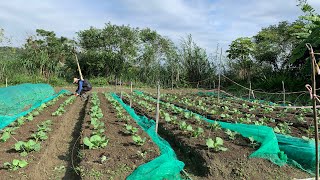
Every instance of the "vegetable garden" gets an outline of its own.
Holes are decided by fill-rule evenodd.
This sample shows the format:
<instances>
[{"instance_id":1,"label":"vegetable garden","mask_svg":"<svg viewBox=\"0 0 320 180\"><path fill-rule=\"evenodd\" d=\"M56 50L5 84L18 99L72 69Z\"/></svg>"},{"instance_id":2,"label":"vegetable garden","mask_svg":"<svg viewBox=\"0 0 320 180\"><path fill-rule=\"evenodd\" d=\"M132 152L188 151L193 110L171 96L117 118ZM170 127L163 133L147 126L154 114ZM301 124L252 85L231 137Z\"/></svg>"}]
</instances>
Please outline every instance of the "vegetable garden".
<instances>
[{"instance_id":1,"label":"vegetable garden","mask_svg":"<svg viewBox=\"0 0 320 180\"><path fill-rule=\"evenodd\" d=\"M51 92L34 101L30 100L14 112L9 112L9 108L4 105L0 123L6 123L0 134L0 161L1 165L0 172L5 179L140 179L282 179L305 178L313 176L314 168L314 145L312 137L313 131L311 109L285 107L267 102L249 101L225 96L218 99L214 93L166 93L161 95L159 117L158 132L154 131L156 126L155 120L157 107L156 93L136 91L132 93L115 93L101 89L91 93L88 99L84 102L74 96L69 96L70 92L66 91L55 92L49 87L43 91ZM12 89L24 87L24 85L8 87ZM16 104L25 102L16 99ZM39 85L29 85L40 89Z\"/></svg>"}]
</instances>

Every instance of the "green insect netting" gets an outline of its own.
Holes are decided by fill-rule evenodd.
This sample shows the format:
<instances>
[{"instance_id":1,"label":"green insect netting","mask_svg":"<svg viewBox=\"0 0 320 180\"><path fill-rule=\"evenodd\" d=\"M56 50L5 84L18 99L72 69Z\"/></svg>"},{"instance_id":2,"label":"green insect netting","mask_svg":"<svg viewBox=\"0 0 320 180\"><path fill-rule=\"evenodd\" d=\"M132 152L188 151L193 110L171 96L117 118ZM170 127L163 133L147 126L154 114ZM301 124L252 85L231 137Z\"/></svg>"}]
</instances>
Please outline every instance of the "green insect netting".
<instances>
[{"instance_id":1,"label":"green insect netting","mask_svg":"<svg viewBox=\"0 0 320 180\"><path fill-rule=\"evenodd\" d=\"M301 169L313 175L315 171L315 145L314 141L309 141L299 138L274 133L273 128L266 126L230 123L213 120L208 119L196 113L191 112L196 115L201 119L209 123L218 122L222 128L231 130L239 133L245 137L253 137L255 141L261 142L260 148L251 154L250 157L262 158L267 159L276 164L280 166L287 164L289 164ZM135 91L138 95L146 96L140 91ZM183 109L186 113L191 111Z\"/></svg>"},{"instance_id":2,"label":"green insect netting","mask_svg":"<svg viewBox=\"0 0 320 180\"><path fill-rule=\"evenodd\" d=\"M20 84L20 85L5 87L7 88L0 88L0 129L5 127L16 119L20 117L25 115L41 105L46 102L51 100L59 95L69 91L63 90L56 94L55 93L54 88L47 84Z\"/></svg>"},{"instance_id":3,"label":"green insect netting","mask_svg":"<svg viewBox=\"0 0 320 180\"><path fill-rule=\"evenodd\" d=\"M150 136L154 143L156 143L159 148L161 152L160 156L149 162L138 167L127 179L130 180L140 180L151 179L149 180L158 179L156 180L169 179L173 180L177 179L181 179L180 172L184 168L184 163L178 160L173 149L171 147L168 142L163 139L156 134L155 129L155 122L152 120L150 120L145 117L137 115L132 108L124 103L116 94L112 94L113 98L117 100L125 109L146 133Z\"/></svg>"}]
</instances>

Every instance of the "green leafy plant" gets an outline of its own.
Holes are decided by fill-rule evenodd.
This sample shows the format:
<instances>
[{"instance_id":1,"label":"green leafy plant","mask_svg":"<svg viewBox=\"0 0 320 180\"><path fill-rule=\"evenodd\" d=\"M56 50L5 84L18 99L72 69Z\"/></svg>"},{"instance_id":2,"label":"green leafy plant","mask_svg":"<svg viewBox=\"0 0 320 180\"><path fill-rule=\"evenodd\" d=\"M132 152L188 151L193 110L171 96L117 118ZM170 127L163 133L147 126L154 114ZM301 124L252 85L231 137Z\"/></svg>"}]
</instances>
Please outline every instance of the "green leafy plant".
<instances>
[{"instance_id":1,"label":"green leafy plant","mask_svg":"<svg viewBox=\"0 0 320 180\"><path fill-rule=\"evenodd\" d=\"M139 146L145 145L144 144L146 140L146 137L142 138L138 135L133 135L132 138L135 144Z\"/></svg>"},{"instance_id":2,"label":"green leafy plant","mask_svg":"<svg viewBox=\"0 0 320 180\"><path fill-rule=\"evenodd\" d=\"M39 111L33 111L32 114L34 117L38 116L40 114Z\"/></svg>"},{"instance_id":3,"label":"green leafy plant","mask_svg":"<svg viewBox=\"0 0 320 180\"><path fill-rule=\"evenodd\" d=\"M49 139L48 138L47 134L43 131L38 131L37 133L31 134L31 137L35 139L36 141L43 140Z\"/></svg>"},{"instance_id":4,"label":"green leafy plant","mask_svg":"<svg viewBox=\"0 0 320 180\"><path fill-rule=\"evenodd\" d=\"M34 141L34 140L30 140L26 142L20 141L19 141L16 143L15 143L14 147L17 152L20 152L21 157L22 156L26 156L29 152L36 151L36 152L40 151L41 147L41 144Z\"/></svg>"},{"instance_id":5,"label":"green leafy plant","mask_svg":"<svg viewBox=\"0 0 320 180\"><path fill-rule=\"evenodd\" d=\"M64 106L61 106L60 104L60 106L56 111L52 113L52 116L61 116L65 111Z\"/></svg>"},{"instance_id":6,"label":"green leafy plant","mask_svg":"<svg viewBox=\"0 0 320 180\"><path fill-rule=\"evenodd\" d=\"M254 148L259 145L259 142L258 144L256 140L255 142L254 136L253 138L252 136L248 138L250 142L250 145Z\"/></svg>"},{"instance_id":7,"label":"green leafy plant","mask_svg":"<svg viewBox=\"0 0 320 180\"><path fill-rule=\"evenodd\" d=\"M138 129L137 128L132 126L132 125L125 124L124 127L125 125L125 131L124 132L125 134L129 134L133 135L137 133L138 131Z\"/></svg>"},{"instance_id":8,"label":"green leafy plant","mask_svg":"<svg viewBox=\"0 0 320 180\"><path fill-rule=\"evenodd\" d=\"M23 117L19 117L21 118L18 118L16 122L18 127L19 126L20 126L24 124L25 122L25 118Z\"/></svg>"},{"instance_id":9,"label":"green leafy plant","mask_svg":"<svg viewBox=\"0 0 320 180\"><path fill-rule=\"evenodd\" d=\"M225 151L229 150L225 147L223 147L223 142L224 142L222 138L218 137L216 137L215 140L213 140L210 138L209 137L206 141L206 144L208 148L208 149L212 149L217 152L220 151Z\"/></svg>"},{"instance_id":10,"label":"green leafy plant","mask_svg":"<svg viewBox=\"0 0 320 180\"><path fill-rule=\"evenodd\" d=\"M4 168L6 168L10 170L13 170L14 171L19 169L22 168L26 167L28 165L27 161L23 160L13 159L12 163L8 162L5 162L4 164Z\"/></svg>"},{"instance_id":11,"label":"green leafy plant","mask_svg":"<svg viewBox=\"0 0 320 180\"><path fill-rule=\"evenodd\" d=\"M105 131L105 130L106 129L102 128L100 129L99 129L92 131L92 135L96 135L103 136Z\"/></svg>"},{"instance_id":12,"label":"green leafy plant","mask_svg":"<svg viewBox=\"0 0 320 180\"><path fill-rule=\"evenodd\" d=\"M284 122L282 123L278 123L278 124L275 128L274 126L274 131L277 133L285 134L286 135L291 134L291 129L289 125L291 125L291 123Z\"/></svg>"},{"instance_id":13,"label":"green leafy plant","mask_svg":"<svg viewBox=\"0 0 320 180\"><path fill-rule=\"evenodd\" d=\"M200 127L198 127L197 130L193 130L192 133L192 137L195 137L196 138L200 136L204 133L204 130Z\"/></svg>"},{"instance_id":14,"label":"green leafy plant","mask_svg":"<svg viewBox=\"0 0 320 180\"><path fill-rule=\"evenodd\" d=\"M34 115L30 114L26 117L26 120L31 121L33 120L33 116Z\"/></svg>"},{"instance_id":15,"label":"green leafy plant","mask_svg":"<svg viewBox=\"0 0 320 180\"><path fill-rule=\"evenodd\" d=\"M216 121L213 123L211 123L208 125L208 129L209 127L211 131L213 130L217 131L215 130L220 130L221 128L220 124Z\"/></svg>"},{"instance_id":16,"label":"green leafy plant","mask_svg":"<svg viewBox=\"0 0 320 180\"><path fill-rule=\"evenodd\" d=\"M83 139L83 143L88 147L90 148L88 149L94 149L103 148L107 146L109 139L105 139L107 138L104 136L94 135L89 138L90 137L86 137Z\"/></svg>"},{"instance_id":17,"label":"green leafy plant","mask_svg":"<svg viewBox=\"0 0 320 180\"><path fill-rule=\"evenodd\" d=\"M2 142L6 142L11 136L12 135L16 134L14 131L19 127L8 127L4 129L3 132L2 136L0 137L0 141Z\"/></svg>"},{"instance_id":18,"label":"green leafy plant","mask_svg":"<svg viewBox=\"0 0 320 180\"><path fill-rule=\"evenodd\" d=\"M186 130L188 125L187 124L185 121L181 121L179 124L179 128L184 131Z\"/></svg>"},{"instance_id":19,"label":"green leafy plant","mask_svg":"<svg viewBox=\"0 0 320 180\"><path fill-rule=\"evenodd\" d=\"M238 133L234 131L234 132L228 129L224 132L229 136L230 141L231 140L235 140L236 136Z\"/></svg>"}]
</instances>

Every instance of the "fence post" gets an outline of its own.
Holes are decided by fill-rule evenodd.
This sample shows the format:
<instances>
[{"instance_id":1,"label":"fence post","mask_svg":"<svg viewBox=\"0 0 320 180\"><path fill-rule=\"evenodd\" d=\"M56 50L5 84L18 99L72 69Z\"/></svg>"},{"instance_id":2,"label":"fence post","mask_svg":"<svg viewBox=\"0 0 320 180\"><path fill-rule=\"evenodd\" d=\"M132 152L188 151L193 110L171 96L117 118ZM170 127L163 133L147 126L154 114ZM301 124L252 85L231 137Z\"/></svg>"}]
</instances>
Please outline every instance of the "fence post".
<instances>
[{"instance_id":1,"label":"fence post","mask_svg":"<svg viewBox=\"0 0 320 180\"><path fill-rule=\"evenodd\" d=\"M120 79L120 83L119 81L120 85L120 97L122 100L122 86L121 77Z\"/></svg>"},{"instance_id":2,"label":"fence post","mask_svg":"<svg viewBox=\"0 0 320 180\"><path fill-rule=\"evenodd\" d=\"M156 132L158 132L158 128L159 118L160 111L159 113L160 110L159 108L160 98L160 84L158 80L157 85L157 101L156 116Z\"/></svg>"},{"instance_id":3,"label":"fence post","mask_svg":"<svg viewBox=\"0 0 320 180\"><path fill-rule=\"evenodd\" d=\"M220 101L220 95L221 81L221 66L222 52L222 47L221 49L219 61L219 73L218 88L218 104ZM218 48L217 46L217 50L218 52Z\"/></svg>"},{"instance_id":4,"label":"fence post","mask_svg":"<svg viewBox=\"0 0 320 180\"><path fill-rule=\"evenodd\" d=\"M251 80L249 83L249 101L251 96L251 91L252 87L251 84Z\"/></svg>"},{"instance_id":5,"label":"fence post","mask_svg":"<svg viewBox=\"0 0 320 180\"><path fill-rule=\"evenodd\" d=\"M313 49L311 44L307 43L306 45L309 51L311 61L312 75L312 96L313 108L313 112L315 135L315 159L316 157L315 162L316 169L315 167L316 174L315 180L319 180L319 147L318 149L319 143L318 124L317 115L316 104L317 106L316 93L316 77L315 66L317 66L315 57Z\"/></svg>"},{"instance_id":6,"label":"fence post","mask_svg":"<svg viewBox=\"0 0 320 180\"><path fill-rule=\"evenodd\" d=\"M286 104L285 93L285 88L284 81L282 81L283 91L283 104Z\"/></svg>"},{"instance_id":7,"label":"fence post","mask_svg":"<svg viewBox=\"0 0 320 180\"><path fill-rule=\"evenodd\" d=\"M131 93L130 96L130 107L132 107L132 97L133 93L132 84L132 80L130 83L130 90L131 88L130 93Z\"/></svg>"}]
</instances>

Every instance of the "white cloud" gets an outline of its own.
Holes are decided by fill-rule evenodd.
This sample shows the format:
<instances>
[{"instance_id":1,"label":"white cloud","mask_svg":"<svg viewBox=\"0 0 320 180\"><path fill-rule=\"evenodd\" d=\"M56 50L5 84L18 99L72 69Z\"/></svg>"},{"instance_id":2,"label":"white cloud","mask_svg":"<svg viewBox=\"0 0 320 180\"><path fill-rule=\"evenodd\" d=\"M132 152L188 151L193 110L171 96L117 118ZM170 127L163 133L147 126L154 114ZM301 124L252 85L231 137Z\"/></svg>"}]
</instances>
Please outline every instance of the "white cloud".
<instances>
[{"instance_id":1,"label":"white cloud","mask_svg":"<svg viewBox=\"0 0 320 180\"><path fill-rule=\"evenodd\" d=\"M7 36L13 36L15 45L22 45L27 35L34 33L36 28L41 28L54 31L59 35L63 35L71 38L76 36L75 32L94 26L99 28L109 21L115 24L121 24L130 25L133 27L149 27L156 30L161 34L170 38L177 42L188 34L192 34L195 41L201 46L212 52L216 49L217 42L226 50L230 42L235 39L242 36L252 36L262 28L285 20L294 21L301 13L294 0L270 0L266 1L248 0L170 0L107 0L109 1L97 0L88 1L82 0L78 1L72 0L67 1L61 0L48 0L44 1L32 0L25 1L21 0L0 1L0 27L4 28ZM320 0L309 0L309 2L319 13L320 9Z\"/></svg>"}]
</instances>

